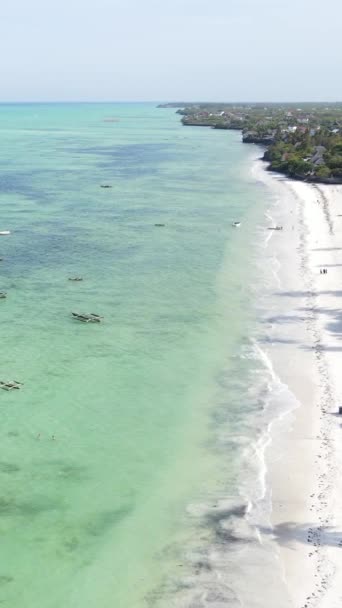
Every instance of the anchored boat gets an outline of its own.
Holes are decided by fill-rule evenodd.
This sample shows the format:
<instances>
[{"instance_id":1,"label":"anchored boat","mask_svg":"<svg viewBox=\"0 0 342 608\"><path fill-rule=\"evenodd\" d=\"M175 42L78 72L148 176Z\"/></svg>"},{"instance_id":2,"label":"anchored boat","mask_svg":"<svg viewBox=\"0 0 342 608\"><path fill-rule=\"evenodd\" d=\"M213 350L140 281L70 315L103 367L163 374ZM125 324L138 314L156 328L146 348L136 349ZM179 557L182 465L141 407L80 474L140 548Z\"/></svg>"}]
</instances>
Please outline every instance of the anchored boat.
<instances>
[{"instance_id":1,"label":"anchored boat","mask_svg":"<svg viewBox=\"0 0 342 608\"><path fill-rule=\"evenodd\" d=\"M3 382L5 381L0 381L0 388L2 388L4 390L8 391L16 389L20 389L23 384L23 383L13 380L14 381Z\"/></svg>"},{"instance_id":2,"label":"anchored boat","mask_svg":"<svg viewBox=\"0 0 342 608\"><path fill-rule=\"evenodd\" d=\"M77 320L87 323L100 323L103 318L103 317L94 313L80 313L72 312L72 317Z\"/></svg>"}]
</instances>

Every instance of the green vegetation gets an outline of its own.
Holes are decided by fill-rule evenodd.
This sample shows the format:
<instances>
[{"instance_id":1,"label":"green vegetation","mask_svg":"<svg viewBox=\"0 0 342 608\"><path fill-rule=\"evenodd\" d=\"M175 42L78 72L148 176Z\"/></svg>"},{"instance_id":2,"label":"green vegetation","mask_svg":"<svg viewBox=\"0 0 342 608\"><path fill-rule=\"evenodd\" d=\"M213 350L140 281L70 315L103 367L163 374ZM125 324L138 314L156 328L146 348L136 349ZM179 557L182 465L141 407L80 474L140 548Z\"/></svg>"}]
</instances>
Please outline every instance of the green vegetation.
<instances>
[{"instance_id":1,"label":"green vegetation","mask_svg":"<svg viewBox=\"0 0 342 608\"><path fill-rule=\"evenodd\" d=\"M238 129L242 131L242 139L244 143L256 143L267 147L264 158L269 164L269 169L300 179L329 183L342 183L342 104L310 104L240 104L199 103L188 106L172 103L161 107L178 107L177 112L182 115L182 123L187 126L207 126L217 129Z\"/></svg>"},{"instance_id":2,"label":"green vegetation","mask_svg":"<svg viewBox=\"0 0 342 608\"><path fill-rule=\"evenodd\" d=\"M283 172L291 176L321 181L335 181L342 178L342 131L325 127L317 126L316 129L309 128L305 131L299 130L287 137L283 135L277 136L274 141L269 147L265 154L265 160L269 161L271 170Z\"/></svg>"}]
</instances>

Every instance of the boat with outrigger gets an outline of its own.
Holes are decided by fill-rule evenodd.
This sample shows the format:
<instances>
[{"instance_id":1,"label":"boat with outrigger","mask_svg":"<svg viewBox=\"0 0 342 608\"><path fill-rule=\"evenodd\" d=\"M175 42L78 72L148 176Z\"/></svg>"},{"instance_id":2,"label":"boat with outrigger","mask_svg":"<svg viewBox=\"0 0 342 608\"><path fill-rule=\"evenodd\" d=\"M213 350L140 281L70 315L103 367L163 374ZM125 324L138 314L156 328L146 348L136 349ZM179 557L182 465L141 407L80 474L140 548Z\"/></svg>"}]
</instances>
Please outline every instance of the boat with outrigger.
<instances>
[{"instance_id":1,"label":"boat with outrigger","mask_svg":"<svg viewBox=\"0 0 342 608\"><path fill-rule=\"evenodd\" d=\"M19 390L23 384L24 383L14 380L12 381L0 381L0 388L7 391L14 390Z\"/></svg>"},{"instance_id":2,"label":"boat with outrigger","mask_svg":"<svg viewBox=\"0 0 342 608\"><path fill-rule=\"evenodd\" d=\"M72 317L75 319L85 323L100 323L103 318L103 317L97 314L93 313L83 313L71 312Z\"/></svg>"}]
</instances>

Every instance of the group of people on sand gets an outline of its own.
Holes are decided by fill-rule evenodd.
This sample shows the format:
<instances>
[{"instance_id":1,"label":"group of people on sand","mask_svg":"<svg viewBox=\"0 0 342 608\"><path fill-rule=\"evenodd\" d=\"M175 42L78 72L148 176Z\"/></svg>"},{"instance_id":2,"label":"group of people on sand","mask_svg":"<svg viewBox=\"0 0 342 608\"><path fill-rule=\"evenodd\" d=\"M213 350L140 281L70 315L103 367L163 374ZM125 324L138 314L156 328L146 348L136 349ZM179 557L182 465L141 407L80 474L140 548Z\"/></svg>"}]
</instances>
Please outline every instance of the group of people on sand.
<instances>
[{"instance_id":1,"label":"group of people on sand","mask_svg":"<svg viewBox=\"0 0 342 608\"><path fill-rule=\"evenodd\" d=\"M327 274L328 270L325 268L321 268L320 270L320 274Z\"/></svg>"}]
</instances>

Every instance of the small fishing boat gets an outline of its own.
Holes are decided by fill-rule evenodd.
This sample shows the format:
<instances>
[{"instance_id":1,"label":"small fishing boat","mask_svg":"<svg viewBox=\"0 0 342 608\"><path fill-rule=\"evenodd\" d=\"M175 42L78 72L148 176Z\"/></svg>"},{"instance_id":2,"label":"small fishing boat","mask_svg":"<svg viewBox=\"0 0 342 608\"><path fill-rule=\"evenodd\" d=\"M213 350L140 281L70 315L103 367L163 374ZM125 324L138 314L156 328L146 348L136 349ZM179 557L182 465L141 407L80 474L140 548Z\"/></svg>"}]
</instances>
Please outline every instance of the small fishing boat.
<instances>
[{"instance_id":1,"label":"small fishing boat","mask_svg":"<svg viewBox=\"0 0 342 608\"><path fill-rule=\"evenodd\" d=\"M71 281L80 282L78 281L83 281L83 278L81 277L69 277L68 280Z\"/></svg>"},{"instance_id":2,"label":"small fishing boat","mask_svg":"<svg viewBox=\"0 0 342 608\"><path fill-rule=\"evenodd\" d=\"M163 223L155 223L154 226L157 227L163 227L166 225Z\"/></svg>"},{"instance_id":3,"label":"small fishing boat","mask_svg":"<svg viewBox=\"0 0 342 608\"><path fill-rule=\"evenodd\" d=\"M241 223L242 222L236 221L232 223L232 226L235 227L240 227Z\"/></svg>"},{"instance_id":4,"label":"small fishing boat","mask_svg":"<svg viewBox=\"0 0 342 608\"><path fill-rule=\"evenodd\" d=\"M82 322L89 323L99 323L103 317L94 313L77 313L73 312L71 313L73 318Z\"/></svg>"},{"instance_id":5,"label":"small fishing boat","mask_svg":"<svg viewBox=\"0 0 342 608\"><path fill-rule=\"evenodd\" d=\"M12 233L8 230L2 230L4 231L0 231L0 235L8 235Z\"/></svg>"},{"instance_id":6,"label":"small fishing boat","mask_svg":"<svg viewBox=\"0 0 342 608\"><path fill-rule=\"evenodd\" d=\"M8 382L0 381L0 387L1 389L9 391L15 389L20 389L23 384L23 383L14 380Z\"/></svg>"},{"instance_id":7,"label":"small fishing boat","mask_svg":"<svg viewBox=\"0 0 342 608\"><path fill-rule=\"evenodd\" d=\"M102 188L106 188L104 189L112 188L112 186L110 185L104 184L99 186Z\"/></svg>"},{"instance_id":8,"label":"small fishing boat","mask_svg":"<svg viewBox=\"0 0 342 608\"><path fill-rule=\"evenodd\" d=\"M0 299L5 299L7 297L7 293L5 292L0 292Z\"/></svg>"}]
</instances>

